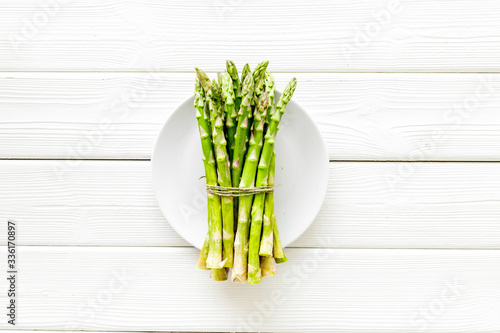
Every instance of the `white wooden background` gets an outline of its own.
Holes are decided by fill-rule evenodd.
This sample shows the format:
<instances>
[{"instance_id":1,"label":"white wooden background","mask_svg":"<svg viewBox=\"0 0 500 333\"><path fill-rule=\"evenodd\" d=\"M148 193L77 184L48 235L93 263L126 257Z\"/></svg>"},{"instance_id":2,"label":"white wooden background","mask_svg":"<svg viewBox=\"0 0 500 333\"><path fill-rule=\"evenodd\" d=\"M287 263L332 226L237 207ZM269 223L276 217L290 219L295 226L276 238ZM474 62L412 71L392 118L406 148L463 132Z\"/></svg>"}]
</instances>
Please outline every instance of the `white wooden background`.
<instances>
[{"instance_id":1,"label":"white wooden background","mask_svg":"<svg viewBox=\"0 0 500 333\"><path fill-rule=\"evenodd\" d=\"M19 267L18 326L9 326L2 311L0 330L87 331L95 332L166 331L500 332L500 62L500 3L496 0L282 0L278 1L208 0L167 1L163 0L1 0L0 5L0 208L2 257L5 261L5 223L11 217L19 224ZM287 250L291 262L279 266L279 276L256 286L215 283L193 267L198 254L170 228L157 207L151 190L150 155L157 132L175 107L192 93L194 65L214 73L223 69L225 59L253 65L267 58L281 88L292 75L300 82L294 98L310 113L322 131L330 156L330 186L324 206L313 226ZM1 308L7 305L5 278L0 282Z\"/></svg>"}]
</instances>

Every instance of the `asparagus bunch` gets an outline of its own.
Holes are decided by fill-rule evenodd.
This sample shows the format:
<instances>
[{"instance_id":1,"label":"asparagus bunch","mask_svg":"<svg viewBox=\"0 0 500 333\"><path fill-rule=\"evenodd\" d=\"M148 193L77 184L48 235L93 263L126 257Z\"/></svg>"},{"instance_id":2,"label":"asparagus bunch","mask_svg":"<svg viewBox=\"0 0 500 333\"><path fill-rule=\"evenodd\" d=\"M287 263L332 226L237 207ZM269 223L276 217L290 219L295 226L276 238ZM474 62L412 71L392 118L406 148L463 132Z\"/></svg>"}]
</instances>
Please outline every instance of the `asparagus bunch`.
<instances>
[{"instance_id":1,"label":"asparagus bunch","mask_svg":"<svg viewBox=\"0 0 500 333\"><path fill-rule=\"evenodd\" d=\"M262 62L252 71L247 63L244 67L240 78L234 62L226 61L226 72L218 74L218 81L211 81L205 72L196 68L197 75L195 83L195 99L194 103L202 147L207 187L208 219L208 231L197 264L198 269L211 269L211 278L217 281L227 280L228 276L228 269L232 268L231 281L243 283L248 282L254 284L259 283L263 277L276 275L275 263L287 262L281 243L274 208L274 194L268 189L274 187L275 163L276 154L274 147L280 121L296 87L296 78L291 79L275 107L275 84L273 76L267 71L268 61Z\"/></svg>"}]
</instances>

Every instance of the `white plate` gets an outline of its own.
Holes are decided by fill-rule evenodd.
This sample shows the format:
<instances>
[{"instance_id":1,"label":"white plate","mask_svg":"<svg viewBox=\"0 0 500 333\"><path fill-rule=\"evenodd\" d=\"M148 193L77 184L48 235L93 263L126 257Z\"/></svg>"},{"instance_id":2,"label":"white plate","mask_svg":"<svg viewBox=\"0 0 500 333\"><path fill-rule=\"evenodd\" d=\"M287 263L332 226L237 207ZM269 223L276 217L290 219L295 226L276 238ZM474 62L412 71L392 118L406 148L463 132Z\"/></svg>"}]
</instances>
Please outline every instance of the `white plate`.
<instances>
[{"instance_id":1,"label":"white plate","mask_svg":"<svg viewBox=\"0 0 500 333\"><path fill-rule=\"evenodd\" d=\"M204 171L201 146L193 102L195 97L191 97L176 109L164 125L157 139L152 156L152 178L154 191L160 208L169 223L187 242L200 249L208 229L205 186ZM275 209L283 246L289 245L301 235L311 224L320 210L327 190L329 163L326 147L316 126L304 109L292 100L289 104L281 122L276 141ZM276 100L281 96L277 93Z\"/></svg>"}]
</instances>

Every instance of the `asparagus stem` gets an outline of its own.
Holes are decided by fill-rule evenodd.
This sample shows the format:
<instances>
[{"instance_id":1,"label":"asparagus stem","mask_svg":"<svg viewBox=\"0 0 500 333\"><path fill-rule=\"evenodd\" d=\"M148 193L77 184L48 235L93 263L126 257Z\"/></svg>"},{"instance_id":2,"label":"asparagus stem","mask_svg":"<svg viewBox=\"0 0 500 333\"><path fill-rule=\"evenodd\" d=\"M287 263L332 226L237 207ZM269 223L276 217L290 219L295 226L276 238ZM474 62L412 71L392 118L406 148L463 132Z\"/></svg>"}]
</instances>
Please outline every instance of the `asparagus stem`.
<instances>
[{"instance_id":1,"label":"asparagus stem","mask_svg":"<svg viewBox=\"0 0 500 333\"><path fill-rule=\"evenodd\" d=\"M273 209L273 213L271 216L271 223L273 239L273 254L274 258L279 259L284 259L283 263L287 261L282 245L280 237L279 232L276 216L274 211ZM277 154L273 153L271 165L271 169L273 174L272 177L274 183L274 179L275 159L276 155ZM273 196L272 192L270 194ZM267 197L266 195L266 199L267 201Z\"/></svg>"},{"instance_id":2,"label":"asparagus stem","mask_svg":"<svg viewBox=\"0 0 500 333\"><path fill-rule=\"evenodd\" d=\"M210 86L210 80L206 81L202 75L201 79L197 76L195 87L195 100L194 104L196 109L196 114L202 147L203 157L202 159L204 164L207 185L217 185L217 171L216 169L210 127L208 120L208 110L203 89L200 81L204 80ZM209 250L205 257L205 253L202 249L199 261L206 261L206 268L218 268L222 257L217 248L217 235L213 232L216 225L222 224L221 204L220 197L209 193L207 194L208 206L209 231L208 244Z\"/></svg>"},{"instance_id":3,"label":"asparagus stem","mask_svg":"<svg viewBox=\"0 0 500 333\"><path fill-rule=\"evenodd\" d=\"M252 127L250 143L244 166L242 177L239 187L244 188L253 187L255 182L255 177L262 144L264 124L266 120L265 114L267 111L269 100L267 93L263 93L259 99L255 111L255 120ZM235 254L232 280L243 283L247 281L247 268L249 217L252 205L253 195L240 197L239 203L238 222L235 244Z\"/></svg>"},{"instance_id":4,"label":"asparagus stem","mask_svg":"<svg viewBox=\"0 0 500 333\"><path fill-rule=\"evenodd\" d=\"M249 64L248 63L244 65L241 76L241 83L238 88L237 96L241 97L240 98L240 108L236 109L239 110L240 110L241 106L241 102L244 97L244 81L247 76L252 74ZM248 129L252 128L251 127L249 123ZM252 89L252 95L253 93L254 86ZM256 82L253 82L253 86L255 83Z\"/></svg>"},{"instance_id":5,"label":"asparagus stem","mask_svg":"<svg viewBox=\"0 0 500 333\"><path fill-rule=\"evenodd\" d=\"M270 120L258 166L256 186L259 187L268 185L268 176L277 132L279 123L285 111L286 107L292 96L296 87L296 79L292 78L282 95ZM261 235L263 213L265 194L260 192L254 196L254 201L252 207L252 216L250 234L248 260L248 281L253 284L259 283L262 279L261 275L259 253L259 246Z\"/></svg>"},{"instance_id":6,"label":"asparagus stem","mask_svg":"<svg viewBox=\"0 0 500 333\"><path fill-rule=\"evenodd\" d=\"M232 160L234 151L234 143L236 131L236 122L237 114L235 108L235 97L233 87L233 83L231 77L228 73L224 73L221 75L222 79L222 95L224 103L224 110L226 117L226 123L228 150L229 156L229 160Z\"/></svg>"},{"instance_id":7,"label":"asparagus stem","mask_svg":"<svg viewBox=\"0 0 500 333\"><path fill-rule=\"evenodd\" d=\"M196 267L201 270L208 270L211 269L207 267L206 262L208 255L209 251L210 233L211 232L208 232L205 238L205 240L202 248L199 255L198 261Z\"/></svg>"},{"instance_id":8,"label":"asparagus stem","mask_svg":"<svg viewBox=\"0 0 500 333\"><path fill-rule=\"evenodd\" d=\"M286 259L286 257L282 246L278 228L277 221L275 213L274 208L271 217L271 223L273 239L272 238L273 243L272 247L273 251L273 256L278 259ZM274 151L272 158L270 169L270 182L271 178L274 183L275 164L275 160L276 154ZM268 193L272 196L274 196L273 193ZM267 249L263 252L267 253ZM267 200L267 194L265 199ZM262 246L261 249L262 252ZM273 200L274 202L274 197Z\"/></svg>"},{"instance_id":9,"label":"asparagus stem","mask_svg":"<svg viewBox=\"0 0 500 333\"><path fill-rule=\"evenodd\" d=\"M260 266L259 245L261 237L262 223L263 213L262 213L264 201L265 194L258 194L254 196L254 201L251 210L251 222L249 242L248 259L248 281L252 284L256 284L261 282L262 276ZM262 186L261 184L256 186Z\"/></svg>"},{"instance_id":10,"label":"asparagus stem","mask_svg":"<svg viewBox=\"0 0 500 333\"><path fill-rule=\"evenodd\" d=\"M274 194L271 192L265 194L265 198L263 220L263 227L259 253L260 256L273 256L273 243L274 245L273 236L273 223L272 221L274 213ZM269 186L274 186L275 162L275 153L272 154L271 164L269 168L268 183Z\"/></svg>"},{"instance_id":11,"label":"asparagus stem","mask_svg":"<svg viewBox=\"0 0 500 333\"><path fill-rule=\"evenodd\" d=\"M212 139L211 144L214 140L213 133L215 129L215 118L217 114L217 110L216 103L218 102L217 97L217 90L218 86L215 81L211 83L207 75L202 71L196 68L197 76L205 94L205 113L207 120L209 117L209 127L207 127L208 132L200 134ZM212 268L219 268L223 266L222 257L222 215L216 214L218 215L210 218L212 222L210 226L211 233L209 249L209 254L207 260L207 267ZM215 172L216 186L219 178L217 172L216 160L214 157L214 151L212 148L211 158L211 162L214 166ZM208 196L209 200L214 197L218 198L220 204L220 197L209 193ZM221 206L221 214L223 211L222 204ZM211 207L209 202L209 207Z\"/></svg>"},{"instance_id":12,"label":"asparagus stem","mask_svg":"<svg viewBox=\"0 0 500 333\"><path fill-rule=\"evenodd\" d=\"M211 268L206 267L206 261L208 254L209 243L211 231L209 226L209 231L206 236L204 244L200 253L200 256L198 262L197 268L207 270L211 270L211 272L210 277L215 281L223 281L227 280L227 270L224 268L215 268L209 269ZM210 212L210 208L209 206L209 210Z\"/></svg>"},{"instance_id":13,"label":"asparagus stem","mask_svg":"<svg viewBox=\"0 0 500 333\"><path fill-rule=\"evenodd\" d=\"M271 256L261 256L260 258L260 262L262 274L262 277L273 276L277 275L276 274L276 268L274 260L275 259Z\"/></svg>"},{"instance_id":14,"label":"asparagus stem","mask_svg":"<svg viewBox=\"0 0 500 333\"><path fill-rule=\"evenodd\" d=\"M268 124L270 120L270 118L274 109L275 95L275 83L274 78L270 73L269 71L266 71L265 82L265 89L269 96L270 100L269 106L267 114L268 120Z\"/></svg>"},{"instance_id":15,"label":"asparagus stem","mask_svg":"<svg viewBox=\"0 0 500 333\"><path fill-rule=\"evenodd\" d=\"M212 269L211 272L210 277L215 281L226 281L227 279L227 269L225 268L220 268L218 269Z\"/></svg>"},{"instance_id":16,"label":"asparagus stem","mask_svg":"<svg viewBox=\"0 0 500 333\"><path fill-rule=\"evenodd\" d=\"M229 187L232 185L229 158L227 151L227 143L224 132L224 124L223 120L224 114L222 108L222 91L214 81L211 88L212 94L209 104L213 106L209 109L214 113L211 117L214 121L212 134L218 173L218 182L220 186ZM233 267L234 222L233 203L233 197L228 197L224 196L221 200L222 206L222 214L223 228L222 232L223 248L223 259L221 267ZM214 231L215 234L220 232Z\"/></svg>"},{"instance_id":17,"label":"asparagus stem","mask_svg":"<svg viewBox=\"0 0 500 333\"><path fill-rule=\"evenodd\" d=\"M235 65L231 61L227 65L228 71L232 77L235 88L235 94L236 98L235 105L235 110L239 112L241 107L242 101L245 95L244 92L244 81L248 74L252 74L248 63L244 65L241 76L241 80L239 80L237 70ZM245 138L240 138L239 146L243 145L242 146L243 152L238 152L238 156L240 156L240 160L244 162L246 147L246 143L248 139L248 131L245 131ZM235 223L235 229L237 228L238 212L239 203L239 199L237 196L234 200L235 207L234 211ZM238 187L241 173L241 168L238 175L238 169L235 176L233 176L233 187ZM247 118L247 129L251 128L250 127L250 118ZM233 154L231 161L233 168L234 156L234 149ZM253 94L253 81L252 84L252 90L251 94ZM238 124L238 115L236 121ZM237 134L235 134L235 142L236 138ZM241 164L240 168L244 167ZM235 169L232 169L233 174Z\"/></svg>"},{"instance_id":18,"label":"asparagus stem","mask_svg":"<svg viewBox=\"0 0 500 333\"><path fill-rule=\"evenodd\" d=\"M246 63L243 68L242 71L241 77L241 81L243 82L247 75L251 73L251 71L250 67L248 63ZM240 84L240 88L239 90L241 94L242 86L242 84L241 86Z\"/></svg>"},{"instance_id":19,"label":"asparagus stem","mask_svg":"<svg viewBox=\"0 0 500 333\"><path fill-rule=\"evenodd\" d=\"M277 264L283 263L288 261L287 256L286 258L286 254L285 256L283 252L284 257L282 258L275 258L276 265Z\"/></svg>"},{"instance_id":20,"label":"asparagus stem","mask_svg":"<svg viewBox=\"0 0 500 333\"><path fill-rule=\"evenodd\" d=\"M249 119L251 115L251 100L253 97L253 87L254 83L252 75L247 75L244 80L243 85L242 93L244 97L243 97L238 115L238 121L235 139L235 144L232 165L232 186L237 187L239 186L243 163L245 156L245 146L247 138L247 129L249 126Z\"/></svg>"},{"instance_id":21,"label":"asparagus stem","mask_svg":"<svg viewBox=\"0 0 500 333\"><path fill-rule=\"evenodd\" d=\"M274 193L267 193L265 197L263 221L263 228L259 254L262 256L272 256L273 252L273 232L272 217L274 213ZM275 90L275 84L273 76L266 70L265 83L265 90L268 94L270 99L270 104L267 111L267 119L270 120L274 104ZM268 184L270 186L274 186L275 162L275 152L273 154L269 171Z\"/></svg>"},{"instance_id":22,"label":"asparagus stem","mask_svg":"<svg viewBox=\"0 0 500 333\"><path fill-rule=\"evenodd\" d=\"M254 79L255 84L254 93L254 101L254 105L258 99L259 96L263 93L266 76L267 67L269 63L269 61L265 61L260 63L259 63L254 70L252 74Z\"/></svg>"},{"instance_id":23,"label":"asparagus stem","mask_svg":"<svg viewBox=\"0 0 500 333\"><path fill-rule=\"evenodd\" d=\"M232 197L223 197L222 200L223 229L223 267L233 267L234 249L234 201ZM221 186L226 186L225 184Z\"/></svg>"},{"instance_id":24,"label":"asparagus stem","mask_svg":"<svg viewBox=\"0 0 500 333\"><path fill-rule=\"evenodd\" d=\"M253 98L251 102L252 107L256 104L259 97L262 93L263 91L262 87L265 80L265 75L269 61L265 61L258 64L252 73L252 74L254 81L254 93ZM247 144L249 144L248 141L250 137L250 131L252 123L252 120L250 119L249 125L247 128ZM261 88L257 89L260 85Z\"/></svg>"},{"instance_id":25,"label":"asparagus stem","mask_svg":"<svg viewBox=\"0 0 500 333\"><path fill-rule=\"evenodd\" d=\"M230 76L232 80L233 90L233 91L235 98L235 110L238 112L241 101L241 91L239 94L241 83L238 75L238 71L235 64L231 61L230 60L226 61L226 71Z\"/></svg>"},{"instance_id":26,"label":"asparagus stem","mask_svg":"<svg viewBox=\"0 0 500 333\"><path fill-rule=\"evenodd\" d=\"M252 72L248 63L246 64L245 64L242 71L241 79L242 85L241 83L237 94L241 96L241 99L245 98L244 97L243 89L244 85L243 80L249 75L251 75L253 80L253 77ZM249 122L247 129L247 142L248 140L248 132L251 127L251 123ZM254 89L255 81L253 81L253 82L252 95L254 91ZM253 105L253 96L250 102L250 105ZM241 100L240 102L240 109L241 107Z\"/></svg>"}]
</instances>

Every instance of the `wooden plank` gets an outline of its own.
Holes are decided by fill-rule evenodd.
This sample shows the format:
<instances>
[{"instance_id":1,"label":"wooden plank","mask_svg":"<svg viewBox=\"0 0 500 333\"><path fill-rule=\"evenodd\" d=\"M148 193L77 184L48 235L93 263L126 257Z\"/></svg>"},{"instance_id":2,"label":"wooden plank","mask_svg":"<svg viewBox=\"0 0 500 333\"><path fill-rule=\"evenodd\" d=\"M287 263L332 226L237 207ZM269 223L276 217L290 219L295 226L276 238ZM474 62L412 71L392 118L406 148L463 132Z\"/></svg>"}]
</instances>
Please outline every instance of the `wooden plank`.
<instances>
[{"instance_id":1,"label":"wooden plank","mask_svg":"<svg viewBox=\"0 0 500 333\"><path fill-rule=\"evenodd\" d=\"M249 61L253 64L260 59L270 59L273 71L351 71L355 72L392 71L487 72L500 70L500 5L496 0L454 1L376 0L336 1L316 0L305 3L301 1L222 1L208 2L195 0L173 3L157 0L150 0L139 3L114 0L94 0L82 1L52 0L41 3L35 0L3 0L0 9L0 29L3 33L0 42L0 69L16 71L49 70L144 70L191 71L195 65L210 70L220 70L224 60L231 58L241 64Z\"/></svg>"},{"instance_id":2,"label":"wooden plank","mask_svg":"<svg viewBox=\"0 0 500 333\"><path fill-rule=\"evenodd\" d=\"M217 283L210 280L206 271L197 271L194 267L198 252L190 248L19 247L18 310L18 329L140 331L192 331L215 332L227 331L294 332L314 331L331 332L401 331L408 332L493 332L499 330L498 305L500 301L500 252L492 250L465 251L457 250L354 250L292 249L288 251L289 262L278 266L278 276L266 279L258 286L232 284L228 282ZM2 320L0 327L4 329L10 327ZM6 280L2 279L1 286L4 291Z\"/></svg>"},{"instance_id":3,"label":"wooden plank","mask_svg":"<svg viewBox=\"0 0 500 333\"><path fill-rule=\"evenodd\" d=\"M311 114L323 134L332 160L399 160L403 161L444 160L464 161L469 160L498 161L500 156L500 118L497 111L500 107L500 74L316 74L276 74L277 86L283 88L292 76L297 76L299 83L294 99ZM141 74L65 73L0 73L0 158L118 159L149 159L156 136L169 114L186 98L192 94L194 74L145 73Z\"/></svg>"},{"instance_id":4,"label":"wooden plank","mask_svg":"<svg viewBox=\"0 0 500 333\"><path fill-rule=\"evenodd\" d=\"M330 162L330 186L321 212L309 230L291 246L298 247L372 248L474 248L493 249L500 248L500 163L372 163ZM139 246L188 246L170 227L157 207L152 191L149 161L25 161L5 160L0 162L0 220L16 219L19 226L19 244L24 245ZM5 244L5 238L0 238L0 244Z\"/></svg>"}]
</instances>

